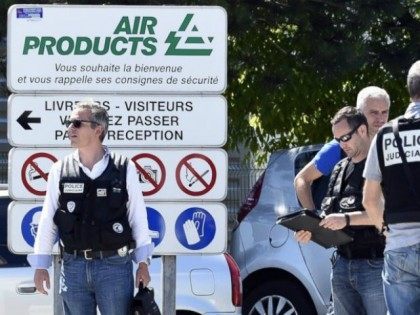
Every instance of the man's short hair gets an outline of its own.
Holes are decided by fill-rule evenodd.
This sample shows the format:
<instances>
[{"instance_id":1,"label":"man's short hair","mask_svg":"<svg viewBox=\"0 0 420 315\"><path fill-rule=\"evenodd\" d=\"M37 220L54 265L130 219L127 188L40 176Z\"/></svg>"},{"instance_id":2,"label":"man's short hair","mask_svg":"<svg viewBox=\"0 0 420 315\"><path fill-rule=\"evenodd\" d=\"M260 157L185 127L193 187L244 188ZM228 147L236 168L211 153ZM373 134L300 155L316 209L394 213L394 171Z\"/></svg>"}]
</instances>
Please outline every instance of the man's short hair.
<instances>
[{"instance_id":1,"label":"man's short hair","mask_svg":"<svg viewBox=\"0 0 420 315\"><path fill-rule=\"evenodd\" d=\"M91 120L99 125L103 126L103 131L100 137L101 142L103 141L108 130L109 120L109 116L106 109L93 100L85 100L87 101L82 101L77 103L74 109L75 110L89 110L91 113L90 121Z\"/></svg>"},{"instance_id":2,"label":"man's short hair","mask_svg":"<svg viewBox=\"0 0 420 315\"><path fill-rule=\"evenodd\" d=\"M407 85L409 94L411 99L414 100L419 100L420 98L420 60L417 60L410 68L407 77Z\"/></svg>"},{"instance_id":3,"label":"man's short hair","mask_svg":"<svg viewBox=\"0 0 420 315\"><path fill-rule=\"evenodd\" d=\"M390 104L390 98L388 93L383 89L379 87L375 86L369 86L364 88L358 93L356 107L361 111L363 111L366 105L367 101L368 100L372 99L376 99L385 101L389 108Z\"/></svg>"},{"instance_id":4,"label":"man's short hair","mask_svg":"<svg viewBox=\"0 0 420 315\"><path fill-rule=\"evenodd\" d=\"M342 108L336 113L331 121L331 123L333 126L337 124L343 120L347 120L346 121L351 129L357 128L362 125L365 125L368 131L368 125L366 117L365 117L361 111L352 106L346 106Z\"/></svg>"}]
</instances>

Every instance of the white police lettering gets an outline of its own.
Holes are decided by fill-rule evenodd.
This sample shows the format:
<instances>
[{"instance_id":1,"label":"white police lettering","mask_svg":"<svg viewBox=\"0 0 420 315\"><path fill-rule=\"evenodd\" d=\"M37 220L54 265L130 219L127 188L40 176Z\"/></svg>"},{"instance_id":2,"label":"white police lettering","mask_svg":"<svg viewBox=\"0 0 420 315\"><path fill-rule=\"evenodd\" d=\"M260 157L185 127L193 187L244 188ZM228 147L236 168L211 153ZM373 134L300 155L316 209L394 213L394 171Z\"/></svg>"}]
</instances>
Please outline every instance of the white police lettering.
<instances>
[{"instance_id":1,"label":"white police lettering","mask_svg":"<svg viewBox=\"0 0 420 315\"><path fill-rule=\"evenodd\" d=\"M75 209L75 207L76 205L74 201L71 201L67 202L67 209L71 214Z\"/></svg>"},{"instance_id":2,"label":"white police lettering","mask_svg":"<svg viewBox=\"0 0 420 315\"><path fill-rule=\"evenodd\" d=\"M84 183L64 183L63 193L72 193L76 194L83 193L84 189Z\"/></svg>"},{"instance_id":3,"label":"white police lettering","mask_svg":"<svg viewBox=\"0 0 420 315\"><path fill-rule=\"evenodd\" d=\"M115 232L120 234L121 233L123 232L123 228L122 224L118 223L114 223L112 227Z\"/></svg>"},{"instance_id":4,"label":"white police lettering","mask_svg":"<svg viewBox=\"0 0 420 315\"><path fill-rule=\"evenodd\" d=\"M98 188L97 191L97 197L105 197L107 196L107 192L106 188Z\"/></svg>"},{"instance_id":5,"label":"white police lettering","mask_svg":"<svg viewBox=\"0 0 420 315\"><path fill-rule=\"evenodd\" d=\"M420 162L420 130L412 130L408 131L401 131L400 135L402 142L403 149L405 153L408 163L413 162ZM400 156L395 138L393 133L388 133L383 136L383 140L382 144L384 157L384 165L389 166L402 163Z\"/></svg>"}]
</instances>

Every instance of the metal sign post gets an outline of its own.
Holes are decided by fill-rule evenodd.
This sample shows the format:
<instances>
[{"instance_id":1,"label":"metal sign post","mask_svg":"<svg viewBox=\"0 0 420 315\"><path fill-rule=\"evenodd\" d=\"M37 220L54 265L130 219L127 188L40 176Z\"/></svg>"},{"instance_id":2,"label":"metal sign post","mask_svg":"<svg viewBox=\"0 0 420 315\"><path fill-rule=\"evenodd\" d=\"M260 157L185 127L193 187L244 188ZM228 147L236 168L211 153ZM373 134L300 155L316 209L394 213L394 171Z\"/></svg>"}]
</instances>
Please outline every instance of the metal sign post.
<instances>
[{"instance_id":1,"label":"metal sign post","mask_svg":"<svg viewBox=\"0 0 420 315\"><path fill-rule=\"evenodd\" d=\"M162 309L162 314L176 314L176 290L173 288L176 288L176 256L172 255L167 255L162 257L162 268L163 272L162 283L163 290Z\"/></svg>"},{"instance_id":2,"label":"metal sign post","mask_svg":"<svg viewBox=\"0 0 420 315\"><path fill-rule=\"evenodd\" d=\"M53 292L54 296L53 303L54 315L62 315L64 314L63 310L62 299L60 295L59 296L61 266L60 257L59 255L54 255L53 258L53 265L54 283L53 288L54 288Z\"/></svg>"}]
</instances>

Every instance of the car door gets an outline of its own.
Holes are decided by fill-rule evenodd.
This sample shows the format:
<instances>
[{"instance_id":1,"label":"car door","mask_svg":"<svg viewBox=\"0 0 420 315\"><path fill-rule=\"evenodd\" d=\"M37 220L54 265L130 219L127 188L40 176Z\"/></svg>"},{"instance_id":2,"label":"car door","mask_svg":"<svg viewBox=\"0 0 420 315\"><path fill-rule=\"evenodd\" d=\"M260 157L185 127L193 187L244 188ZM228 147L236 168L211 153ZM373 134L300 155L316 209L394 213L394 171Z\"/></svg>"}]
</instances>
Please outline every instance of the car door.
<instances>
[{"instance_id":1,"label":"car door","mask_svg":"<svg viewBox=\"0 0 420 315\"><path fill-rule=\"evenodd\" d=\"M319 245L313 242L309 242L308 244L300 244L300 248L307 267L322 298L325 304L328 304L331 293L330 275L331 269L331 257L334 251L334 248L326 249ZM327 189L329 178L328 176L322 176L322 177L313 182L311 189L316 207L319 209L321 201L325 195ZM317 152L317 150L309 150L307 151L303 151L296 155L295 160L295 175L309 162L310 162Z\"/></svg>"},{"instance_id":2,"label":"car door","mask_svg":"<svg viewBox=\"0 0 420 315\"><path fill-rule=\"evenodd\" d=\"M11 200L7 197L0 197L0 314L17 315L44 315L53 314L53 290L48 296L35 292L33 280L33 270L26 261L26 255L17 255L10 252L7 246L7 206Z\"/></svg>"}]
</instances>

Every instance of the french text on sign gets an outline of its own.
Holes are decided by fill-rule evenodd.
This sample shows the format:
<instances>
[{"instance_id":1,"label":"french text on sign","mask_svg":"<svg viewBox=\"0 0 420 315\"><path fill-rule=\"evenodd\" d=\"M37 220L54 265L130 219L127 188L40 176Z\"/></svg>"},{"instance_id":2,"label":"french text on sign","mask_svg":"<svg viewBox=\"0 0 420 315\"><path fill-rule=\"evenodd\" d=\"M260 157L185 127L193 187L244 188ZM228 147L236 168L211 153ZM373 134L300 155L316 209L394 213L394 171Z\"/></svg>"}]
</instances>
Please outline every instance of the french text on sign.
<instances>
[{"instance_id":1,"label":"french text on sign","mask_svg":"<svg viewBox=\"0 0 420 315\"><path fill-rule=\"evenodd\" d=\"M173 148L159 149L109 148L113 152L123 155L132 160L136 168L145 200L162 201L187 201L191 200L222 201L227 195L227 170L228 160L227 153L221 149L177 149ZM9 153L9 166L8 179L10 196L17 200L42 200L46 192L48 172L55 160L61 159L74 151L73 149L57 148L13 148Z\"/></svg>"},{"instance_id":2,"label":"french text on sign","mask_svg":"<svg viewBox=\"0 0 420 315\"><path fill-rule=\"evenodd\" d=\"M227 83L227 12L220 6L118 6L36 5L44 13L37 18L17 14L18 9L36 7L33 5L13 5L8 12L7 84L10 90L18 92L38 91L45 92L95 92L188 93L223 93Z\"/></svg>"},{"instance_id":3,"label":"french text on sign","mask_svg":"<svg viewBox=\"0 0 420 315\"><path fill-rule=\"evenodd\" d=\"M225 252L227 244L227 211L226 206L220 203L202 202L155 202L151 203L146 202L147 211L149 219L149 232L155 245L154 255L172 255L198 253L213 254ZM8 213L9 226L8 231L8 246L11 251L18 254L27 254L33 252L34 235L36 235L42 203L14 201L9 204ZM58 253L57 244L53 250Z\"/></svg>"},{"instance_id":4,"label":"french text on sign","mask_svg":"<svg viewBox=\"0 0 420 315\"><path fill-rule=\"evenodd\" d=\"M216 147L223 146L227 139L227 107L226 100L221 96L172 96L96 95L88 95L108 111L110 122L109 129L103 144L116 147L147 146L151 147L162 146L183 146ZM10 95L8 102L8 140L11 145L18 147L69 147L69 140L65 124L76 104L87 98L82 96L66 95Z\"/></svg>"}]
</instances>

